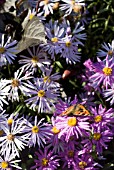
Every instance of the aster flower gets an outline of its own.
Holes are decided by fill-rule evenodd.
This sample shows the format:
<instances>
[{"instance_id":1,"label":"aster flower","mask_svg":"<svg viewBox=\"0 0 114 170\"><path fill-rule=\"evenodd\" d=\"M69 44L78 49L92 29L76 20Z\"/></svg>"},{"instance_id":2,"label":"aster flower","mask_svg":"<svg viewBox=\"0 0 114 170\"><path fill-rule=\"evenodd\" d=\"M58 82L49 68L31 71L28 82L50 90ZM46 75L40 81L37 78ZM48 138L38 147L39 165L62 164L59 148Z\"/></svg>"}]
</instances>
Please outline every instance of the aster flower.
<instances>
[{"instance_id":1,"label":"aster flower","mask_svg":"<svg viewBox=\"0 0 114 170\"><path fill-rule=\"evenodd\" d=\"M14 62L11 60L15 60L15 58L18 57L14 54L18 52L17 47L17 41L16 40L12 41L11 42L11 37L8 38L6 42L5 41L5 36L3 33L2 38L0 45L0 66L5 65L6 65L7 61L10 65L11 64Z\"/></svg>"},{"instance_id":2,"label":"aster flower","mask_svg":"<svg viewBox=\"0 0 114 170\"><path fill-rule=\"evenodd\" d=\"M86 33L82 33L83 30L85 30L84 26L79 23L81 22L77 22L75 27L73 31L73 38L78 44L83 45L84 45L82 42L82 40L86 40L86 36L87 37Z\"/></svg>"},{"instance_id":3,"label":"aster flower","mask_svg":"<svg viewBox=\"0 0 114 170\"><path fill-rule=\"evenodd\" d=\"M14 168L19 169L23 169L16 164L22 160L17 160L15 159L16 155L14 154L10 154L7 150L6 155L4 155L4 158L0 156L0 170L6 170Z\"/></svg>"},{"instance_id":4,"label":"aster flower","mask_svg":"<svg viewBox=\"0 0 114 170\"><path fill-rule=\"evenodd\" d=\"M62 49L59 42L64 36L65 34L65 28L61 25L57 22L59 21L54 21L54 23L51 19L48 24L47 22L45 25L46 34L48 41L47 39L47 44L43 46L43 49L47 51L48 51L48 52L51 56L52 59L55 60L55 54L57 54L63 51L62 50Z\"/></svg>"},{"instance_id":5,"label":"aster flower","mask_svg":"<svg viewBox=\"0 0 114 170\"><path fill-rule=\"evenodd\" d=\"M44 54L44 50L43 52L38 45L37 50L35 47L35 46L32 47L32 51L29 47L27 50L30 56L31 57L27 57L23 55L21 55L19 56L23 58L19 60L19 63L24 65L21 67L26 71L30 70L29 71L31 72L32 70L32 73L36 72L38 68L43 72L45 69L46 65L50 65L50 60L48 60L48 58L46 54L45 52Z\"/></svg>"},{"instance_id":6,"label":"aster flower","mask_svg":"<svg viewBox=\"0 0 114 170\"><path fill-rule=\"evenodd\" d=\"M41 81L38 78L37 80L34 84L30 83L29 83L32 88L29 92L28 94L33 96L24 101L28 104L26 105L32 105L29 107L35 110L38 105L38 112L42 112L51 111L53 106L54 108L55 106L55 104L54 104L57 100L59 96L59 87L56 87L56 88L51 85L51 81L50 83Z\"/></svg>"},{"instance_id":7,"label":"aster flower","mask_svg":"<svg viewBox=\"0 0 114 170\"><path fill-rule=\"evenodd\" d=\"M93 116L93 121L92 126L96 127L100 127L104 129L107 129L112 127L113 125L114 120L113 113L114 112L112 108L111 108L107 110L105 109L107 108L102 108L104 107L100 104L98 108L98 109L95 107L89 107L91 108L91 112Z\"/></svg>"},{"instance_id":8,"label":"aster flower","mask_svg":"<svg viewBox=\"0 0 114 170\"><path fill-rule=\"evenodd\" d=\"M77 169L76 168L76 161L75 156L77 155L77 151L78 151L76 147L76 145L75 147L73 142L69 144L68 142L64 147L64 151L63 152L59 152L61 153L59 154L63 163L62 169L66 169L65 168L67 169L68 166L68 169L79 170Z\"/></svg>"},{"instance_id":9,"label":"aster flower","mask_svg":"<svg viewBox=\"0 0 114 170\"><path fill-rule=\"evenodd\" d=\"M30 169L43 170L54 170L58 168L56 167L61 166L59 164L59 160L57 155L55 155L50 149L50 151L46 148L44 148L44 153L42 150L38 150L38 152L35 152L35 153L37 157L38 158L33 161L37 164Z\"/></svg>"},{"instance_id":10,"label":"aster flower","mask_svg":"<svg viewBox=\"0 0 114 170\"><path fill-rule=\"evenodd\" d=\"M32 146L36 147L35 146L37 143L39 147L44 147L44 144L46 144L46 140L51 138L49 137L52 135L51 130L51 126L47 123L42 122L44 121L44 118L42 118L38 123L37 116L35 116L35 118L34 125L26 120L26 125L25 132L28 133L29 139L29 143L27 144L31 147Z\"/></svg>"},{"instance_id":11,"label":"aster flower","mask_svg":"<svg viewBox=\"0 0 114 170\"><path fill-rule=\"evenodd\" d=\"M19 152L23 150L28 143L28 134L24 134L25 124L24 120L21 120L20 122L19 118L17 121L12 123L11 126L7 126L7 125L2 127L3 131L4 131L4 135L0 137L0 153L3 155L7 153L5 152L9 152L13 154L18 156L19 158Z\"/></svg>"},{"instance_id":12,"label":"aster flower","mask_svg":"<svg viewBox=\"0 0 114 170\"><path fill-rule=\"evenodd\" d=\"M113 57L114 55L114 39L110 45L110 43L106 44L105 42L101 45L102 47L102 49L99 49L98 53L97 51L97 56L100 57L104 57L108 55L108 56Z\"/></svg>"},{"instance_id":13,"label":"aster flower","mask_svg":"<svg viewBox=\"0 0 114 170\"><path fill-rule=\"evenodd\" d=\"M75 94L74 100L70 100L72 99L70 97L64 101L61 99L59 99L56 105L55 104L56 109L54 113L54 116L58 116L59 115L63 112L70 106L76 104L77 104L78 100L76 95Z\"/></svg>"},{"instance_id":14,"label":"aster flower","mask_svg":"<svg viewBox=\"0 0 114 170\"><path fill-rule=\"evenodd\" d=\"M47 142L47 148L51 148L52 147L53 148L53 152L55 153L59 153L61 150L64 151L64 139L60 139L59 140L58 135L60 131L61 130L57 129L56 125L56 121L53 116L51 119L52 126L51 129L52 134L50 138Z\"/></svg>"},{"instance_id":15,"label":"aster flower","mask_svg":"<svg viewBox=\"0 0 114 170\"><path fill-rule=\"evenodd\" d=\"M94 94L90 93L89 95L89 92L87 92L79 94L79 99L78 97L79 100L77 101L83 105L86 105L88 109L89 108L91 107L89 106L95 106L94 99L95 101Z\"/></svg>"},{"instance_id":16,"label":"aster flower","mask_svg":"<svg viewBox=\"0 0 114 170\"><path fill-rule=\"evenodd\" d=\"M4 86L3 88L2 83L0 80L0 110L4 110L3 109L4 104L8 105L8 103L6 99L7 95L9 94L8 91L4 90Z\"/></svg>"},{"instance_id":17,"label":"aster flower","mask_svg":"<svg viewBox=\"0 0 114 170\"><path fill-rule=\"evenodd\" d=\"M10 80L1 80L1 81L3 88L4 91L8 92L8 96L7 94L8 100L12 100L12 102L17 100L18 102L19 100L19 89L23 95L24 93L25 95L25 92L29 91L29 88L27 88L27 80L33 77L29 75L32 73L25 73L24 77L23 75L22 77L23 71L23 69L20 70L19 68L14 74L14 78Z\"/></svg>"},{"instance_id":18,"label":"aster flower","mask_svg":"<svg viewBox=\"0 0 114 170\"><path fill-rule=\"evenodd\" d=\"M89 79L91 83L92 87L94 87L96 89L101 85L103 85L103 89L104 88L108 89L114 81L114 58L109 59L108 55L105 60L101 61L98 57L98 62L91 64L93 65L92 76L89 77Z\"/></svg>"},{"instance_id":19,"label":"aster flower","mask_svg":"<svg viewBox=\"0 0 114 170\"><path fill-rule=\"evenodd\" d=\"M43 12L45 17L51 13L52 15L53 13L53 8L55 4L55 2L58 2L58 0L44 0L39 3L39 8L41 8Z\"/></svg>"},{"instance_id":20,"label":"aster flower","mask_svg":"<svg viewBox=\"0 0 114 170\"><path fill-rule=\"evenodd\" d=\"M68 36L67 34L65 38L62 38L61 42L62 52L60 55L60 57L62 57L66 59L66 62L71 64L74 63L75 65L76 62L80 62L80 58L82 57L79 56L80 52L78 52L78 43L74 41L73 37L70 35Z\"/></svg>"},{"instance_id":21,"label":"aster flower","mask_svg":"<svg viewBox=\"0 0 114 170\"><path fill-rule=\"evenodd\" d=\"M52 71L53 68L51 67L46 69L45 68L45 72L43 72L43 74L42 78L41 78L38 79L42 81L43 78L44 83L45 82L49 82L50 83L51 81L53 85L51 86L60 87L60 85L57 81L61 78L61 75L58 73L52 73L53 69Z\"/></svg>"},{"instance_id":22,"label":"aster flower","mask_svg":"<svg viewBox=\"0 0 114 170\"><path fill-rule=\"evenodd\" d=\"M106 98L106 101L109 101L111 106L112 105L114 104L114 83L113 83L110 88L107 89L103 91L103 97Z\"/></svg>"},{"instance_id":23,"label":"aster flower","mask_svg":"<svg viewBox=\"0 0 114 170\"><path fill-rule=\"evenodd\" d=\"M65 11L65 15L64 16L70 15L72 11L73 11L78 14L81 12L82 7L86 6L85 5L84 0L62 0L64 3L60 5L60 10Z\"/></svg>"},{"instance_id":24,"label":"aster flower","mask_svg":"<svg viewBox=\"0 0 114 170\"><path fill-rule=\"evenodd\" d=\"M95 147L95 149L99 156L101 153L102 155L103 149L108 149L108 144L106 143L109 143L113 138L113 132L112 134L111 130L106 129L108 130L101 129L99 126L97 129L96 127L93 131L92 136L92 143Z\"/></svg>"},{"instance_id":25,"label":"aster flower","mask_svg":"<svg viewBox=\"0 0 114 170\"><path fill-rule=\"evenodd\" d=\"M77 166L76 170L82 170L80 169L89 170L99 170L97 169L102 168L102 166L96 162L94 160L92 156L84 149L85 150L81 150L78 152L77 153L76 157L75 155L76 165Z\"/></svg>"},{"instance_id":26,"label":"aster flower","mask_svg":"<svg viewBox=\"0 0 114 170\"><path fill-rule=\"evenodd\" d=\"M59 136L58 134L58 138L62 138L60 137L65 136L65 141L68 142L71 136L75 136L77 140L78 138L79 140L80 135L82 138L82 136L86 136L87 135L86 131L90 131L90 127L88 119L88 117L82 117L82 116L77 117L71 116L73 117L68 116L70 117L60 117L58 116L56 120L56 126L60 131Z\"/></svg>"}]
</instances>

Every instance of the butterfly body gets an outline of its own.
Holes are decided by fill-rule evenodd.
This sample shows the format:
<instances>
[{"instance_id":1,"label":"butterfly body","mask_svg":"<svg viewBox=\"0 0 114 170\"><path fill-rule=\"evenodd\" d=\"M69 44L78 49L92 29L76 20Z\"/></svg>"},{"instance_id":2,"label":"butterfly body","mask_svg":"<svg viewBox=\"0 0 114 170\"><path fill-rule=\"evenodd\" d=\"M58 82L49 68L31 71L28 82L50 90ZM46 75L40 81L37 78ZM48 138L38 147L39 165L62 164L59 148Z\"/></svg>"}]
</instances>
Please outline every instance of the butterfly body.
<instances>
[{"instance_id":1,"label":"butterfly body","mask_svg":"<svg viewBox=\"0 0 114 170\"><path fill-rule=\"evenodd\" d=\"M90 112L85 108L86 107L81 104L76 104L74 105L73 105L69 107L63 112L59 115L62 116L66 116L71 115L82 116L80 115L85 116L89 116L90 114Z\"/></svg>"}]
</instances>

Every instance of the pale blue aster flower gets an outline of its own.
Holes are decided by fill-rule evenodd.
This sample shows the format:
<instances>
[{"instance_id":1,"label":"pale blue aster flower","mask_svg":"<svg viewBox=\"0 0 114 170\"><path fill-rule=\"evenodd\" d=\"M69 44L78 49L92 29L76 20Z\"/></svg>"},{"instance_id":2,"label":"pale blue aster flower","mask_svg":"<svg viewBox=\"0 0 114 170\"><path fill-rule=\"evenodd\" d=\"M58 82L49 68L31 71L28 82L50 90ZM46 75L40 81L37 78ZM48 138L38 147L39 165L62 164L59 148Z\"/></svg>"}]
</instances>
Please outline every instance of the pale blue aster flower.
<instances>
[{"instance_id":1,"label":"pale blue aster flower","mask_svg":"<svg viewBox=\"0 0 114 170\"><path fill-rule=\"evenodd\" d=\"M38 121L38 119L36 115L35 118L34 123L31 123L26 120L26 124L25 133L27 133L29 136L29 141L28 146L30 147L34 146L34 148L37 144L39 147L44 147L44 146L46 143L47 139L50 139L51 134L52 136L51 130L51 126L47 123L43 122L44 120L44 118L42 118L42 119Z\"/></svg>"},{"instance_id":2,"label":"pale blue aster flower","mask_svg":"<svg viewBox=\"0 0 114 170\"><path fill-rule=\"evenodd\" d=\"M25 125L25 121L23 120L20 121L18 118L16 122L14 121L11 126L3 126L2 128L4 132L4 134L1 138L0 136L0 152L2 155L6 154L7 151L18 156L19 157L20 150L21 152L28 144L29 139L29 135L28 134L24 134ZM7 122L6 123L7 125Z\"/></svg>"},{"instance_id":3,"label":"pale blue aster flower","mask_svg":"<svg viewBox=\"0 0 114 170\"><path fill-rule=\"evenodd\" d=\"M20 89L21 93L25 95L25 91L26 92L29 90L27 86L28 86L27 81L28 80L32 78L31 73L26 73L23 75L24 72L23 69L18 69L14 74L14 78L10 80L5 80L7 79L1 80L1 81L3 88L4 91L8 92L7 96L8 98L8 100L17 101L15 100L19 101L19 91Z\"/></svg>"},{"instance_id":4,"label":"pale blue aster flower","mask_svg":"<svg viewBox=\"0 0 114 170\"><path fill-rule=\"evenodd\" d=\"M43 49L48 52L51 56L52 59L55 60L55 54L61 53L62 51L62 49L59 42L60 42L60 40L64 37L65 33L65 28L56 21L52 22L52 20L50 20L48 24L45 25L46 34L47 38L47 44L45 44L43 45Z\"/></svg>"},{"instance_id":5,"label":"pale blue aster flower","mask_svg":"<svg viewBox=\"0 0 114 170\"><path fill-rule=\"evenodd\" d=\"M40 8L41 8L44 14L43 14L45 17L50 14L53 14L53 7L56 1L57 2L59 1L57 0L42 0L41 2L40 0L39 7Z\"/></svg>"},{"instance_id":6,"label":"pale blue aster flower","mask_svg":"<svg viewBox=\"0 0 114 170\"><path fill-rule=\"evenodd\" d=\"M114 83L112 83L112 85L107 89L103 91L103 97L106 98L106 101L109 101L111 106L112 105L114 104Z\"/></svg>"},{"instance_id":7,"label":"pale blue aster flower","mask_svg":"<svg viewBox=\"0 0 114 170\"><path fill-rule=\"evenodd\" d=\"M25 101L28 106L29 104L31 109L32 108L34 110L38 109L38 112L43 112L52 111L52 108L55 107L55 102L57 102L57 100L60 94L60 89L59 87L55 87L54 85L54 88L51 84L52 82L49 83L49 82L40 81L39 79L36 79L34 84L33 85L30 81L29 83L32 88L29 92L29 93L27 94L32 96L30 97L26 100Z\"/></svg>"},{"instance_id":8,"label":"pale blue aster flower","mask_svg":"<svg viewBox=\"0 0 114 170\"><path fill-rule=\"evenodd\" d=\"M102 46L102 49L99 49L97 53L97 56L100 57L106 57L108 55L112 57L113 55L114 57L114 41L113 39L111 45L109 42L108 44L104 42L101 46Z\"/></svg>"},{"instance_id":9,"label":"pale blue aster flower","mask_svg":"<svg viewBox=\"0 0 114 170\"><path fill-rule=\"evenodd\" d=\"M80 52L78 50L78 42L74 41L72 36L70 35L68 36L67 34L65 38L62 38L61 43L62 53L60 54L60 58L61 57L65 58L66 62L71 64L74 63L75 65L76 62L80 62L80 58L82 58L78 55L80 55Z\"/></svg>"},{"instance_id":10,"label":"pale blue aster flower","mask_svg":"<svg viewBox=\"0 0 114 170\"><path fill-rule=\"evenodd\" d=\"M29 56L20 55L21 58L23 58L19 60L19 64L22 64L22 68L26 71L32 72L33 73L37 71L39 68L43 73L45 70L45 68L51 64L51 62L48 58L46 53L41 49L40 49L39 45L38 47L33 46L32 49L28 48L27 50L29 54Z\"/></svg>"},{"instance_id":11,"label":"pale blue aster flower","mask_svg":"<svg viewBox=\"0 0 114 170\"><path fill-rule=\"evenodd\" d=\"M1 156L0 157L0 170L6 170L14 168L18 169L22 169L19 165L18 167L18 163L22 161L21 160L17 160L16 157L16 155L14 154L10 154L10 153L8 150L5 155Z\"/></svg>"},{"instance_id":12,"label":"pale blue aster flower","mask_svg":"<svg viewBox=\"0 0 114 170\"><path fill-rule=\"evenodd\" d=\"M64 1L64 3L60 5L60 9L61 11L65 11L64 17L65 16L70 15L73 10L74 12L79 13L80 12L80 8L85 6L85 4L84 0L62 0L63 3ZM76 9L79 7L79 10Z\"/></svg>"},{"instance_id":13,"label":"pale blue aster flower","mask_svg":"<svg viewBox=\"0 0 114 170\"><path fill-rule=\"evenodd\" d=\"M17 41L16 40L12 41L11 39L11 35L7 40L5 43L5 36L3 33L2 38L0 45L0 66L5 65L6 65L8 61L9 64L11 64L14 62L11 60L15 60L16 56L17 58L16 53L18 52L17 47Z\"/></svg>"}]
</instances>

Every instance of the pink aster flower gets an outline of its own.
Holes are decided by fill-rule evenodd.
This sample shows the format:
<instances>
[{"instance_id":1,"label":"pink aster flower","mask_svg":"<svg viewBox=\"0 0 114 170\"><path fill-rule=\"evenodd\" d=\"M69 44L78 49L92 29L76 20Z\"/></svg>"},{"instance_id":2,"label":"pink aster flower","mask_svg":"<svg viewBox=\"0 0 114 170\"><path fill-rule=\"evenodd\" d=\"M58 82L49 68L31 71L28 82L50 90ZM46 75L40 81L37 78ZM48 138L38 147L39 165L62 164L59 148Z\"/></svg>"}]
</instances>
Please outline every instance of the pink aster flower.
<instances>
[{"instance_id":1,"label":"pink aster flower","mask_svg":"<svg viewBox=\"0 0 114 170\"><path fill-rule=\"evenodd\" d=\"M68 142L71 136L75 136L77 140L78 139L79 139L80 136L85 136L87 135L86 131L90 131L90 127L88 119L88 117L82 117L82 116L77 117L71 116L73 117L62 117L58 116L56 119L56 126L59 130L60 128L60 134L59 132L58 138L62 138L60 137L65 136L65 141Z\"/></svg>"},{"instance_id":2,"label":"pink aster flower","mask_svg":"<svg viewBox=\"0 0 114 170\"><path fill-rule=\"evenodd\" d=\"M92 63L92 67L91 65L90 67L90 71L91 73L91 66L93 69L92 70L92 74L89 79L92 86L93 87L96 89L101 85L102 85L104 89L108 89L114 81L114 58L109 59L108 55L105 60L101 61L98 57L98 62L94 63Z\"/></svg>"},{"instance_id":3,"label":"pink aster flower","mask_svg":"<svg viewBox=\"0 0 114 170\"><path fill-rule=\"evenodd\" d=\"M114 110L111 108L107 110L106 108L105 108L100 104L98 108L96 107L89 107L91 108L91 112L93 116L93 121L92 126L97 127L99 126L100 127L104 129L107 129L112 127L113 125L114 119L113 114Z\"/></svg>"},{"instance_id":4,"label":"pink aster flower","mask_svg":"<svg viewBox=\"0 0 114 170\"><path fill-rule=\"evenodd\" d=\"M59 164L59 160L57 155L55 155L52 151L47 149L48 148L44 148L44 151L41 150L41 149L37 151L39 152L35 152L35 154L37 157L38 158L34 159L34 162L37 164L30 169L43 170L54 170L58 168L56 167L60 166Z\"/></svg>"}]
</instances>

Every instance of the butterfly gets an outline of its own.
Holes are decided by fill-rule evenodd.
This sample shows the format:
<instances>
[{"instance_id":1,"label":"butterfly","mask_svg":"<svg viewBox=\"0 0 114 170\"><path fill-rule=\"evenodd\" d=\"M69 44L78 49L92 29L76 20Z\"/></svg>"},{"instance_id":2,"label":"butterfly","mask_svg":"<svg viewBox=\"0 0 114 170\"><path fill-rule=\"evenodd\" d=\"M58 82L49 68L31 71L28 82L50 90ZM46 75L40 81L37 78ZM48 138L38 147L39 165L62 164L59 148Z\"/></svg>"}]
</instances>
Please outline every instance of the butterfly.
<instances>
[{"instance_id":1,"label":"butterfly","mask_svg":"<svg viewBox=\"0 0 114 170\"><path fill-rule=\"evenodd\" d=\"M80 115L85 116L90 116L91 115L89 111L85 108L86 107L81 104L76 104L74 105L73 105L69 107L63 112L59 115L62 116L66 116L71 115L82 116Z\"/></svg>"}]
</instances>

